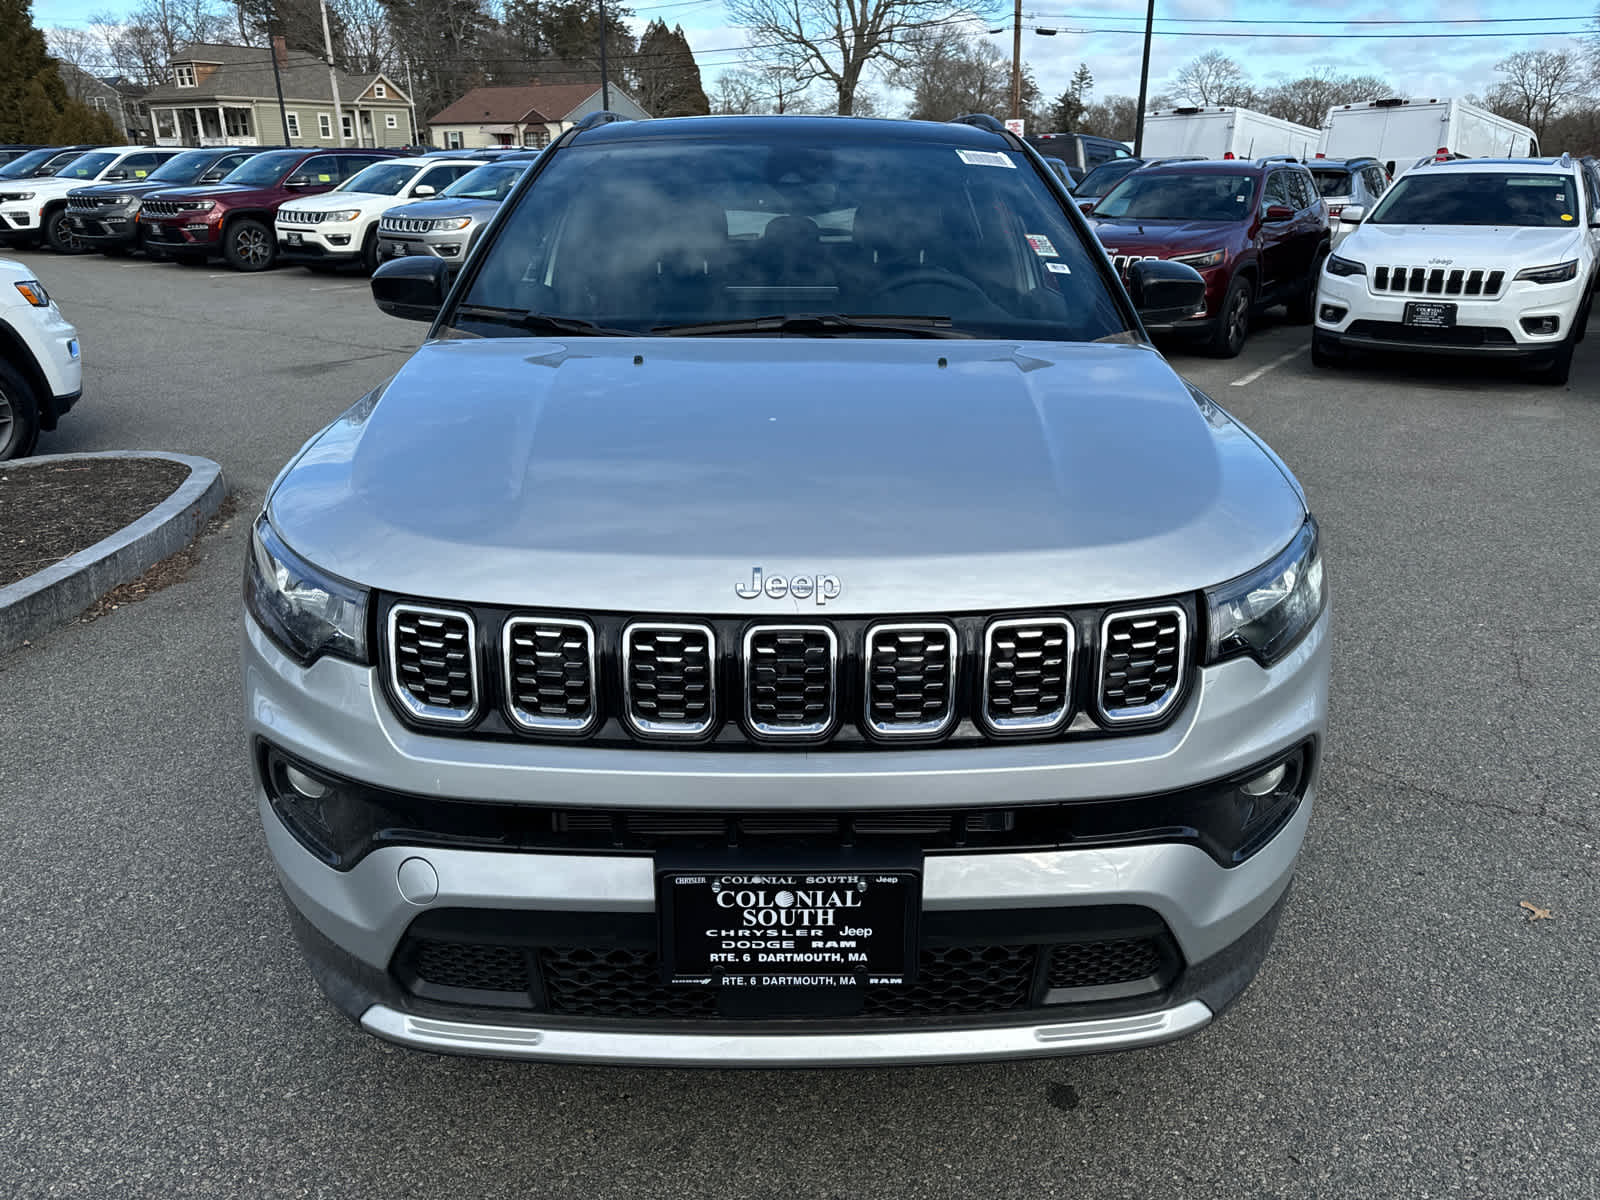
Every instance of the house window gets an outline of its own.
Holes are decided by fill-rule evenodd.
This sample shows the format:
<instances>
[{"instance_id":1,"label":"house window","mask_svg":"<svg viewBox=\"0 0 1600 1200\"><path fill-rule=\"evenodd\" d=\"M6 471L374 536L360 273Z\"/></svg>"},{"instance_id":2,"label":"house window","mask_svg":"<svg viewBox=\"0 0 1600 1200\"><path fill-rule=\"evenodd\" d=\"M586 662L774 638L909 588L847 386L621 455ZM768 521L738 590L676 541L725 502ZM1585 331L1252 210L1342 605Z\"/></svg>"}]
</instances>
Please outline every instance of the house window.
<instances>
[{"instance_id":1,"label":"house window","mask_svg":"<svg viewBox=\"0 0 1600 1200\"><path fill-rule=\"evenodd\" d=\"M104 112L108 111L105 99L99 96L95 96L90 98L88 102L91 107L99 111Z\"/></svg>"},{"instance_id":2,"label":"house window","mask_svg":"<svg viewBox=\"0 0 1600 1200\"><path fill-rule=\"evenodd\" d=\"M341 125L342 137L345 139L353 139L354 135L353 122L353 118L351 114L341 114Z\"/></svg>"},{"instance_id":3,"label":"house window","mask_svg":"<svg viewBox=\"0 0 1600 1200\"><path fill-rule=\"evenodd\" d=\"M445 148L453 150L461 149L463 145L462 135L460 131L452 130L445 133Z\"/></svg>"},{"instance_id":4,"label":"house window","mask_svg":"<svg viewBox=\"0 0 1600 1200\"><path fill-rule=\"evenodd\" d=\"M176 139L178 135L178 129L174 110L166 109L154 109L153 113L157 137L165 139Z\"/></svg>"},{"instance_id":5,"label":"house window","mask_svg":"<svg viewBox=\"0 0 1600 1200\"><path fill-rule=\"evenodd\" d=\"M374 97L380 99L387 98L387 93L385 85L381 83L374 84L373 93Z\"/></svg>"},{"instance_id":6,"label":"house window","mask_svg":"<svg viewBox=\"0 0 1600 1200\"><path fill-rule=\"evenodd\" d=\"M530 148L542 148L548 145L549 139L548 131L543 127L525 129L523 141L524 146Z\"/></svg>"},{"instance_id":7,"label":"house window","mask_svg":"<svg viewBox=\"0 0 1600 1200\"><path fill-rule=\"evenodd\" d=\"M192 88L196 86L195 70L193 64L176 64L175 69L175 83L180 88Z\"/></svg>"},{"instance_id":8,"label":"house window","mask_svg":"<svg viewBox=\"0 0 1600 1200\"><path fill-rule=\"evenodd\" d=\"M289 112L286 114L287 130L287 136L293 139L301 138L301 133L299 117L297 112Z\"/></svg>"},{"instance_id":9,"label":"house window","mask_svg":"<svg viewBox=\"0 0 1600 1200\"><path fill-rule=\"evenodd\" d=\"M385 118L386 128L392 130L398 128L398 122L396 114L387 114Z\"/></svg>"},{"instance_id":10,"label":"house window","mask_svg":"<svg viewBox=\"0 0 1600 1200\"><path fill-rule=\"evenodd\" d=\"M322 139L331 139L332 135L332 124L330 114L324 113L318 114L319 130L319 134Z\"/></svg>"},{"instance_id":11,"label":"house window","mask_svg":"<svg viewBox=\"0 0 1600 1200\"><path fill-rule=\"evenodd\" d=\"M231 137L252 137L254 132L251 117L251 110L244 108L229 108L224 110L226 134Z\"/></svg>"}]
</instances>

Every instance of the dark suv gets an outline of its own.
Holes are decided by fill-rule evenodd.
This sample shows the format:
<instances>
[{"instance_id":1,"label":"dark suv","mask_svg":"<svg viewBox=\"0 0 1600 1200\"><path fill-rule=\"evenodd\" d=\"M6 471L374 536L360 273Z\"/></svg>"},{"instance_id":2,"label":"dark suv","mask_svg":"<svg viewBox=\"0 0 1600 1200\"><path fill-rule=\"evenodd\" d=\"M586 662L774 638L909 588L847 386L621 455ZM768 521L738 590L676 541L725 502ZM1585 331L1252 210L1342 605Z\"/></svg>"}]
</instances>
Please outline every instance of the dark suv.
<instances>
[{"instance_id":1,"label":"dark suv","mask_svg":"<svg viewBox=\"0 0 1600 1200\"><path fill-rule=\"evenodd\" d=\"M1129 175L1094 206L1091 217L1101 243L1124 277L1132 263L1151 258L1181 262L1198 269L1207 282L1205 309L1160 331L1205 338L1212 353L1231 358L1242 350L1253 311L1274 304L1286 304L1291 321L1307 323L1312 319L1318 276L1330 249L1329 213L1309 170L1293 160L1268 158L1254 161L1185 162L1143 168Z\"/></svg>"},{"instance_id":2,"label":"dark suv","mask_svg":"<svg viewBox=\"0 0 1600 1200\"><path fill-rule=\"evenodd\" d=\"M67 195L68 224L81 248L109 254L122 254L137 248L141 237L137 219L143 197L153 192L181 186L215 184L261 150L254 148L226 147L186 151L170 159L144 178L131 182L99 185L75 189Z\"/></svg>"},{"instance_id":3,"label":"dark suv","mask_svg":"<svg viewBox=\"0 0 1600 1200\"><path fill-rule=\"evenodd\" d=\"M279 205L294 197L329 191L371 163L394 156L394 151L379 149L345 150L315 150L293 149L257 153L216 184L154 191L142 200L138 224L146 249L157 255L198 262L219 253L238 271L262 271L274 266L278 249L272 223Z\"/></svg>"},{"instance_id":4,"label":"dark suv","mask_svg":"<svg viewBox=\"0 0 1600 1200\"><path fill-rule=\"evenodd\" d=\"M1035 149L1058 174L1064 173L1071 183L1076 184L1097 167L1112 161L1132 157L1127 145L1109 138L1077 133L1047 133L1025 137L1025 141Z\"/></svg>"}]
</instances>

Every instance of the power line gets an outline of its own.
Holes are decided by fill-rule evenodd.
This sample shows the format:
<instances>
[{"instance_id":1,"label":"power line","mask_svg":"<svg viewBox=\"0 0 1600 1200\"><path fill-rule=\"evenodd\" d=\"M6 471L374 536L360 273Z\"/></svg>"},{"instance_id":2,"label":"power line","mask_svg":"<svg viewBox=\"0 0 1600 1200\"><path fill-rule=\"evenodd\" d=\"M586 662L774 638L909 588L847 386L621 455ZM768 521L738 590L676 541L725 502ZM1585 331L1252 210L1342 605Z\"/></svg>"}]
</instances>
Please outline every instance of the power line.
<instances>
[{"instance_id":1,"label":"power line","mask_svg":"<svg viewBox=\"0 0 1600 1200\"><path fill-rule=\"evenodd\" d=\"M1471 25L1549 22L1556 21L1584 21L1590 18L1588 12L1547 16L1527 17L1429 19L1285 19L1263 18L1157 18L1157 23L1167 22L1188 25L1211 25L1218 24L1241 25L1306 26L1402 26ZM1029 12L1025 16L1040 19L1100 21L1111 20L1143 23L1143 18L1135 16L1112 16L1108 14Z\"/></svg>"},{"instance_id":2,"label":"power line","mask_svg":"<svg viewBox=\"0 0 1600 1200\"><path fill-rule=\"evenodd\" d=\"M1594 31L1585 28L1573 29L1528 31L1510 35L1503 31L1469 31L1438 33L1376 33L1370 34L1251 32L1235 32L1225 35L1209 30L1156 30L1156 36L1164 38L1197 37L1216 39L1223 35L1231 39L1330 40L1401 40L1478 38L1489 37L1504 38L1511 36L1522 38L1587 36ZM1102 35L1106 34L1133 35L1140 31L1127 28L1077 28L1042 26L1025 26L1045 36L1066 35Z\"/></svg>"}]
</instances>

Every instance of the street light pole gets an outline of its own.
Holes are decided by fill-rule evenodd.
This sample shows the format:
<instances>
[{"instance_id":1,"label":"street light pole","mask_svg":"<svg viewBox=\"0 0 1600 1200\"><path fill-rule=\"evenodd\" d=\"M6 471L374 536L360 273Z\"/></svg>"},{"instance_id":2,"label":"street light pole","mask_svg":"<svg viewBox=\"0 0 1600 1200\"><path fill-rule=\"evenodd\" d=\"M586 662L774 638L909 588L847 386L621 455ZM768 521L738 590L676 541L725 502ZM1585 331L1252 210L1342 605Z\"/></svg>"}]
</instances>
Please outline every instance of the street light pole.
<instances>
[{"instance_id":1,"label":"street light pole","mask_svg":"<svg viewBox=\"0 0 1600 1200\"><path fill-rule=\"evenodd\" d=\"M1147 19L1145 29L1141 74L1136 117L1136 128L1133 151L1134 157L1142 157L1142 141L1144 131L1153 30L1155 0L1148 0Z\"/></svg>"},{"instance_id":2,"label":"street light pole","mask_svg":"<svg viewBox=\"0 0 1600 1200\"><path fill-rule=\"evenodd\" d=\"M1013 40L1013 55L1011 89L1011 117L1018 120L1021 116L1022 72L1021 59L1021 30L1022 8L1021 0L1016 0L1014 11Z\"/></svg>"},{"instance_id":3,"label":"street light pole","mask_svg":"<svg viewBox=\"0 0 1600 1200\"><path fill-rule=\"evenodd\" d=\"M333 55L326 0L320 0L321 17L330 81L330 88L335 114L335 123L337 127L338 145L342 147L344 143L344 137L342 121L342 108L339 96L337 78Z\"/></svg>"}]
</instances>

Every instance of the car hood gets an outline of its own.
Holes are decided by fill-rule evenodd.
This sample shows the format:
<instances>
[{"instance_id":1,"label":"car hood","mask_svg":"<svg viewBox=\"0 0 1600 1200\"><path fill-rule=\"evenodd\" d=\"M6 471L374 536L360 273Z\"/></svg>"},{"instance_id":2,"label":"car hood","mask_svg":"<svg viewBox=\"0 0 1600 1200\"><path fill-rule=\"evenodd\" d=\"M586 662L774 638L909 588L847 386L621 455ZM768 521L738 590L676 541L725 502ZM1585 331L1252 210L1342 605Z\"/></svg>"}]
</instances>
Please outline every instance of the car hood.
<instances>
[{"instance_id":1,"label":"car hood","mask_svg":"<svg viewBox=\"0 0 1600 1200\"><path fill-rule=\"evenodd\" d=\"M494 339L426 343L376 399L369 397L313 439L274 487L268 511L286 542L313 563L362 584L420 597L607 611L726 613L816 612L813 601L737 598L734 588L758 567L769 575L836 575L844 588L827 613L962 612L1167 596L1218 583L1258 566L1290 541L1305 517L1300 490L1248 431L1193 391L1146 345L829 339Z\"/></svg>"},{"instance_id":2,"label":"car hood","mask_svg":"<svg viewBox=\"0 0 1600 1200\"><path fill-rule=\"evenodd\" d=\"M340 207L351 205L359 208L376 204L395 204L395 196L362 192L324 191L319 193L290 200L280 206L280 211L323 211L331 206Z\"/></svg>"},{"instance_id":3,"label":"car hood","mask_svg":"<svg viewBox=\"0 0 1600 1200\"><path fill-rule=\"evenodd\" d=\"M209 184L195 186L166 188L151 195L147 198L178 201L187 200L216 199L229 201L242 199L260 194L276 194L277 188L258 188L232 184Z\"/></svg>"},{"instance_id":4,"label":"car hood","mask_svg":"<svg viewBox=\"0 0 1600 1200\"><path fill-rule=\"evenodd\" d=\"M1550 265L1576 256L1588 232L1582 228L1540 228L1509 226L1446 226L1390 225L1363 223L1341 244L1340 256L1361 261L1364 254L1375 264L1502 267Z\"/></svg>"},{"instance_id":5,"label":"car hood","mask_svg":"<svg viewBox=\"0 0 1600 1200\"><path fill-rule=\"evenodd\" d=\"M1109 252L1166 254L1215 249L1229 245L1239 234L1240 226L1233 222L1205 221L1129 221L1102 219L1092 221L1096 235Z\"/></svg>"},{"instance_id":6,"label":"car hood","mask_svg":"<svg viewBox=\"0 0 1600 1200\"><path fill-rule=\"evenodd\" d=\"M81 197L103 197L107 198L126 195L144 196L163 189L170 189L171 185L164 182L124 182L126 183L85 185L71 190L70 195Z\"/></svg>"},{"instance_id":7,"label":"car hood","mask_svg":"<svg viewBox=\"0 0 1600 1200\"><path fill-rule=\"evenodd\" d=\"M501 201L447 197L411 202L388 209L384 215L388 217L399 217L419 219L431 219L457 217L483 217L498 209Z\"/></svg>"},{"instance_id":8,"label":"car hood","mask_svg":"<svg viewBox=\"0 0 1600 1200\"><path fill-rule=\"evenodd\" d=\"M34 192L36 198L47 196L63 196L75 189L95 184L96 179L70 179L58 176L45 176L26 180L8 181L0 181L0 189L13 190L19 184L27 184L25 189Z\"/></svg>"}]
</instances>

